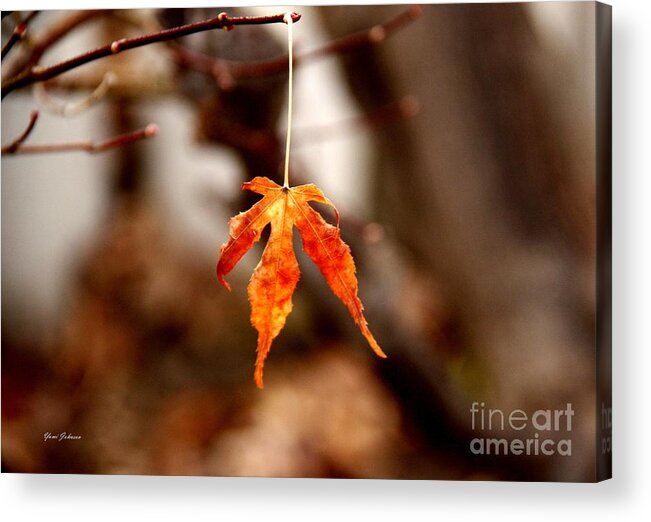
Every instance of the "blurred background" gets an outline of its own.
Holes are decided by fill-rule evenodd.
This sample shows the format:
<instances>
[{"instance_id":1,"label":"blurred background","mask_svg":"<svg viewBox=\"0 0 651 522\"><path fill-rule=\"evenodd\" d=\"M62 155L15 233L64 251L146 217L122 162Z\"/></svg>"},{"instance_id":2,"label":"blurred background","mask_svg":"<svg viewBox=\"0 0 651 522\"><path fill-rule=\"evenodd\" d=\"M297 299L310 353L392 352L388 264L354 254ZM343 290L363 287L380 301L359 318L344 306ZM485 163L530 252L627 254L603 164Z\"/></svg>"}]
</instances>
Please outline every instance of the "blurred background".
<instances>
[{"instance_id":1,"label":"blurred background","mask_svg":"<svg viewBox=\"0 0 651 522\"><path fill-rule=\"evenodd\" d=\"M284 142L287 77L285 67L260 73L260 64L286 54L286 27L281 24L202 33L178 40L179 46L156 44L86 65L39 86L11 93L2 103L2 144L8 143L25 128L32 108L42 113L28 144L99 140L156 123L158 136L96 155L77 153L2 156L2 471L27 472L499 480L592 480L595 469L595 120L594 8L589 2L537 4L425 5L422 14L405 6L293 7L303 18L294 26L296 55L293 183L315 182L342 212L342 236L352 247L369 325L389 359L378 360L294 237L302 275L294 299L294 309L267 359L263 392L253 384L256 333L250 325L245 285L262 252L260 244L247 255L229 278L234 291L226 292L216 281L214 267L230 216L249 207L257 198L239 190L242 182L260 174L280 181ZM575 410L572 457L472 456L469 407L476 401L504 410L562 409L571 401ZM35 41L78 16L74 27L48 49L39 63L50 64L113 40L212 17L225 8L97 12L48 11L34 19L28 32ZM58 114L66 103L86 97L109 71L116 78L105 97L81 114L65 118ZM29 42L14 49L3 64L3 78L30 48ZM45 432L81 434L81 440L45 443ZM286 8L228 9L229 15L277 13ZM3 44L17 21L10 14L2 23ZM345 36L361 32L366 38L347 46ZM206 59L226 67L205 70ZM322 52L330 42L337 42L337 52ZM505 436L534 436L526 431Z\"/></svg>"}]
</instances>

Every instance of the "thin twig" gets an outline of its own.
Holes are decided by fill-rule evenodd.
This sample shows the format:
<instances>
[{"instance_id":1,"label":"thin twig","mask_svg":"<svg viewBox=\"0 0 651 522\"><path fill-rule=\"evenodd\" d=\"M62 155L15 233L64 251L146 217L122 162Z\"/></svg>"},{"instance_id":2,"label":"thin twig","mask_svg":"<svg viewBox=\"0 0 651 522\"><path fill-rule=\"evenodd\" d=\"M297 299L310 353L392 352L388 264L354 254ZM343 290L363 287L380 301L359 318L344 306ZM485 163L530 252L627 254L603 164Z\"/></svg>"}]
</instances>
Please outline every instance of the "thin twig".
<instances>
[{"instance_id":1,"label":"thin twig","mask_svg":"<svg viewBox=\"0 0 651 522\"><path fill-rule=\"evenodd\" d=\"M39 11L32 11L27 17L16 25L12 33L8 39L6 43L2 48L1 53L1 58L3 61L5 57L17 42L23 38L27 31L29 23L39 14Z\"/></svg>"},{"instance_id":2,"label":"thin twig","mask_svg":"<svg viewBox=\"0 0 651 522\"><path fill-rule=\"evenodd\" d=\"M159 42L163 42L169 40L196 33L214 29L222 29L229 30L238 25L254 25L276 23L282 23L284 14L268 16L242 17L230 17L225 13L220 13L217 17L210 19L160 31L155 33L132 38L124 38L50 66L44 67L34 66L15 77L8 80L2 84L2 97L16 89L29 85L38 81L44 81L87 63L128 50ZM292 19L295 23L301 18L298 13L292 13Z\"/></svg>"},{"instance_id":3,"label":"thin twig","mask_svg":"<svg viewBox=\"0 0 651 522\"><path fill-rule=\"evenodd\" d=\"M46 51L64 37L78 27L99 16L107 14L111 12L110 10L83 10L70 13L51 24L30 38L29 47L25 46L21 51L24 49L29 51L22 53L17 53L13 60L7 64L6 71L3 72L3 78L12 78L23 72L29 67L35 66L40 60Z\"/></svg>"},{"instance_id":4,"label":"thin twig","mask_svg":"<svg viewBox=\"0 0 651 522\"><path fill-rule=\"evenodd\" d=\"M11 154L16 152L21 145L29 136L33 130L37 121L39 117L39 112L35 110L31 112L29 122L25 130L9 144L1 148L1 154Z\"/></svg>"},{"instance_id":5,"label":"thin twig","mask_svg":"<svg viewBox=\"0 0 651 522\"><path fill-rule=\"evenodd\" d=\"M175 61L178 65L213 76L221 87L231 87L235 79L254 78L287 72L288 62L288 55L272 59L250 62L237 62L211 57L195 50L191 50L177 44L172 47ZM351 34L328 43L323 46L313 50L301 53L297 52L294 57L294 66L302 65L312 60L338 54L342 54L367 45L379 44L395 33L421 16L423 11L422 6L411 6L389 21L366 30Z\"/></svg>"},{"instance_id":6,"label":"thin twig","mask_svg":"<svg viewBox=\"0 0 651 522\"><path fill-rule=\"evenodd\" d=\"M158 126L151 124L143 129L120 135L98 143L90 142L76 142L56 144L30 145L19 145L14 151L6 151L2 148L2 154L25 154L81 151L86 152L91 154L100 153L110 149L129 144L130 143L155 136L158 132Z\"/></svg>"},{"instance_id":7,"label":"thin twig","mask_svg":"<svg viewBox=\"0 0 651 522\"><path fill-rule=\"evenodd\" d=\"M333 41L320 48L307 53L303 55L303 59L312 59L317 57L343 53L365 45L375 45L383 42L389 37L401 29L418 19L423 13L423 6L415 5L408 8L393 18L382 24L376 25L369 29L358 32Z\"/></svg>"}]
</instances>

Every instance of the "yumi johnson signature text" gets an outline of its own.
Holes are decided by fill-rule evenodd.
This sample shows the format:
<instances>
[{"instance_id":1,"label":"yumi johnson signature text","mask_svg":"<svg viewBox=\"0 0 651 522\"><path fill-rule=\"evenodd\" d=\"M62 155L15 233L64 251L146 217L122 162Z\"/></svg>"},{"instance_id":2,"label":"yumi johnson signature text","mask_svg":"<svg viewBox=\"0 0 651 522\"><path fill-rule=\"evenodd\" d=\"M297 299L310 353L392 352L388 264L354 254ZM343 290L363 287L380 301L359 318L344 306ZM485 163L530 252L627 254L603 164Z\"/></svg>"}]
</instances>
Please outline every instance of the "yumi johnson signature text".
<instances>
[{"instance_id":1,"label":"yumi johnson signature text","mask_svg":"<svg viewBox=\"0 0 651 522\"><path fill-rule=\"evenodd\" d=\"M43 434L44 442L51 440L60 442L68 440L79 440L82 438L81 435L77 435L72 433L67 432L55 433L47 432Z\"/></svg>"}]
</instances>

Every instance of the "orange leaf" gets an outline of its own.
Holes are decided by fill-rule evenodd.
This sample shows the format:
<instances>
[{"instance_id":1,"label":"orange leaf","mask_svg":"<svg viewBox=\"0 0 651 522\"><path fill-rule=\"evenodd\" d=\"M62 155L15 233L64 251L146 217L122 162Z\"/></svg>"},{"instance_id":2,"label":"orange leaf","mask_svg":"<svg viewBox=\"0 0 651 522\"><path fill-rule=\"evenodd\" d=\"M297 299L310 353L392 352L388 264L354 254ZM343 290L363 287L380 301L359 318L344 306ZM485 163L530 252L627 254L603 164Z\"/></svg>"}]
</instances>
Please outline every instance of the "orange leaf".
<instances>
[{"instance_id":1,"label":"orange leaf","mask_svg":"<svg viewBox=\"0 0 651 522\"><path fill-rule=\"evenodd\" d=\"M258 339L255 381L259 388L263 388L263 366L273 340L281 331L292 308L291 299L300 275L292 243L293 226L297 227L302 238L304 250L318 266L333 292L347 307L350 314L375 353L381 357L386 357L370 331L363 314L363 306L358 296L358 286L354 261L349 247L340 237L338 212L332 202L313 184L284 188L265 177L256 177L251 181L243 184L242 188L261 194L263 198L247 211L230 219L230 239L222 246L217 266L217 277L226 288L231 289L224 278L260 237L267 224L271 224L271 233L260 262L254 271L248 287L248 294L251 305L251 323L258 332ZM309 205L311 201L323 203L332 207L337 214L337 226L330 225Z\"/></svg>"}]
</instances>

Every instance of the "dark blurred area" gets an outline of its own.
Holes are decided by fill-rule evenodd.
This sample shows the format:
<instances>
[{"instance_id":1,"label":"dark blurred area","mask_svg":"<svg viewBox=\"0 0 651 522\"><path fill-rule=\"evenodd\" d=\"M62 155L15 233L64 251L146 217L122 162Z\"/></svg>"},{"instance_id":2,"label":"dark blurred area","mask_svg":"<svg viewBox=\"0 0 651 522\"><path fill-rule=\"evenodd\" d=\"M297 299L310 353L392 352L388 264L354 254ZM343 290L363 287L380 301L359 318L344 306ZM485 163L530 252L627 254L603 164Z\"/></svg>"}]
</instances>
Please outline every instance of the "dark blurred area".
<instances>
[{"instance_id":1,"label":"dark blurred area","mask_svg":"<svg viewBox=\"0 0 651 522\"><path fill-rule=\"evenodd\" d=\"M29 165L30 157L2 158L2 470L10 472L490 480L593 480L595 471L595 228L594 13L589 3L427 5L422 16L380 43L325 58L341 66L337 88L346 90L362 115L412 94L420 112L340 133L339 141L363 131L367 145L366 181L333 178L344 193L350 181L361 205L341 204L343 237L352 247L369 325L389 359L377 360L295 238L301 274L292 313L266 361L264 391L253 384L256 336L250 324L245 284L262 251L257 247L233 273L231 294L220 287L213 272L219 245L227 239L227 217L245 209L257 199L238 190L239 183L260 175L279 180L283 155L287 77L285 72L228 84L175 64L165 46L148 49L157 72L143 75L139 50L63 75L71 81L50 87L58 97L76 96L109 69L119 78L94 123L109 136L146 124L165 103L184 107L162 121L183 130L194 145L226 154L238 168L229 187L196 185L182 205L198 211L210 225L209 249L171 221L177 217L166 197L187 173L162 174L165 154L183 155L194 149L154 140L121 148L84 167L65 165L57 155ZM103 176L94 229L67 252L69 278L40 327L31 315L41 289L17 284L49 259L29 259L23 244L40 241L39 234L18 235L19 217L35 203L21 195L44 191L38 168L51 179L64 170L79 171L84 177ZM564 407L570 401L576 410L572 457L471 455L469 408L475 400L506 410ZM252 62L284 55L284 27L259 26L197 35L180 41L188 48L218 59ZM316 27L329 42L394 18L405 6L295 8L304 18L295 26L298 53L316 46L307 28ZM128 12L101 17L92 24L94 37L105 42L155 27L168 27L213 16L219 8ZM33 99L17 92L2 102L3 144L13 137L6 128L19 129ZM309 153L292 163L295 183L314 180ZM201 152L198 169L219 177L224 165ZM80 440L44 441L44 433L81 435ZM67 199L51 205L76 207L74 189ZM41 31L62 12L39 19ZM318 64L305 63L296 69L297 81L304 72ZM46 217L55 229L66 224Z\"/></svg>"}]
</instances>

